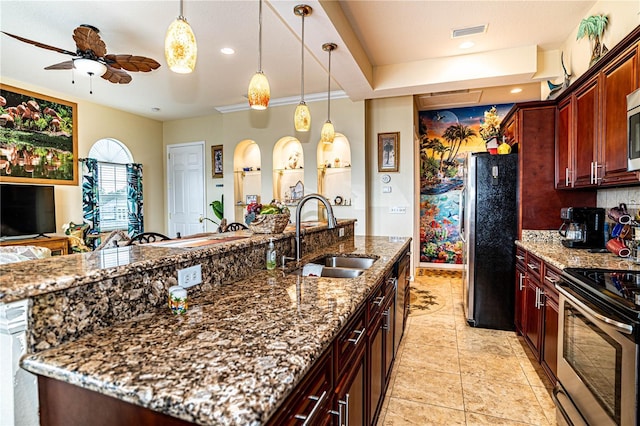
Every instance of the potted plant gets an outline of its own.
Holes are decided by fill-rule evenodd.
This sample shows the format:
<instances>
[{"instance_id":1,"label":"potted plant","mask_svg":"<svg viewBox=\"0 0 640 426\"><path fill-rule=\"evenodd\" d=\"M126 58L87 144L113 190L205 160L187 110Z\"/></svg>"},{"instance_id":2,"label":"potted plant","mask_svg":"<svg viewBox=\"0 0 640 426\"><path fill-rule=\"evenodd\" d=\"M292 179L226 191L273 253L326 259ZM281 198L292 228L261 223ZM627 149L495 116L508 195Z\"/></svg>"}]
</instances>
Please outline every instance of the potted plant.
<instances>
[{"instance_id":1,"label":"potted plant","mask_svg":"<svg viewBox=\"0 0 640 426\"><path fill-rule=\"evenodd\" d=\"M605 15L594 15L582 20L578 28L577 37L577 41L587 36L592 43L592 53L590 63L590 67L609 51L601 40L608 23L608 17Z\"/></svg>"}]
</instances>

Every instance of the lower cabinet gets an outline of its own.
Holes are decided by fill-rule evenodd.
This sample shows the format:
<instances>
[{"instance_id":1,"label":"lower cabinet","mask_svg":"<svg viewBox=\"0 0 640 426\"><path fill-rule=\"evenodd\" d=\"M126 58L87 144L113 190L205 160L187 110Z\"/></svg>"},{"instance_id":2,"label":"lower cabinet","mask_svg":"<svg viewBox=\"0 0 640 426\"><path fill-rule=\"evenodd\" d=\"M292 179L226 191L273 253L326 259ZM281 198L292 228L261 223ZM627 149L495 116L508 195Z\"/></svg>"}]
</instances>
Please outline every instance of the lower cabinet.
<instances>
[{"instance_id":1,"label":"lower cabinet","mask_svg":"<svg viewBox=\"0 0 640 426\"><path fill-rule=\"evenodd\" d=\"M358 351L352 362L344 372L340 380L336 385L334 406L332 414L337 416L338 426L353 426L366 424L367 413L366 406L367 399L366 396L366 349L364 344Z\"/></svg>"},{"instance_id":2,"label":"lower cabinet","mask_svg":"<svg viewBox=\"0 0 640 426\"><path fill-rule=\"evenodd\" d=\"M551 382L555 385L557 370L558 326L558 293L554 283L559 282L560 271L542 261L534 255L519 247L516 252L515 299L515 315L514 322L517 330L524 338L533 355L540 363Z\"/></svg>"}]
</instances>

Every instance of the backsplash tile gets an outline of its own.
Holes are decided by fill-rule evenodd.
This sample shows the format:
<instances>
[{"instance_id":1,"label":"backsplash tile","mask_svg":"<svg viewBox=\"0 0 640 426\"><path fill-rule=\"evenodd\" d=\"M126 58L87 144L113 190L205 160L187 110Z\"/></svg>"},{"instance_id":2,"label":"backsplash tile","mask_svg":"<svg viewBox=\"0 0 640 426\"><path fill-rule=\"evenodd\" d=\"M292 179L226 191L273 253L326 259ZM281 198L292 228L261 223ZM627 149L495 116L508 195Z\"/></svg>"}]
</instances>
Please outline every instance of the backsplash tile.
<instances>
[{"instance_id":1,"label":"backsplash tile","mask_svg":"<svg viewBox=\"0 0 640 426\"><path fill-rule=\"evenodd\" d=\"M621 203L626 203L630 213L635 214L640 208L640 187L635 186L633 187L629 187L617 188L598 190L597 195L597 206L607 209L617 206Z\"/></svg>"}]
</instances>

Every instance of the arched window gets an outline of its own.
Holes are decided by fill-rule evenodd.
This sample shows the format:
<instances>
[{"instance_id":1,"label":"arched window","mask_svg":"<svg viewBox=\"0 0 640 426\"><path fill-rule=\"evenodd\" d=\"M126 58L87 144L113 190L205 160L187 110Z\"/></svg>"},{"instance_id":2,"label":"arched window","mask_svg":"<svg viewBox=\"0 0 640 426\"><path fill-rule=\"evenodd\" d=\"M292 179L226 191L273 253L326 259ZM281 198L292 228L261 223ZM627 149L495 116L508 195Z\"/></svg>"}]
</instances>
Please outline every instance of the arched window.
<instances>
[{"instance_id":1,"label":"arched window","mask_svg":"<svg viewBox=\"0 0 640 426\"><path fill-rule=\"evenodd\" d=\"M101 232L117 230L126 230L131 236L142 232L142 182L141 165L133 163L133 158L128 148L120 141L110 138L105 138L97 141L91 148L89 152L89 158L84 161L83 168L83 213L85 222L91 223L95 231Z\"/></svg>"}]
</instances>

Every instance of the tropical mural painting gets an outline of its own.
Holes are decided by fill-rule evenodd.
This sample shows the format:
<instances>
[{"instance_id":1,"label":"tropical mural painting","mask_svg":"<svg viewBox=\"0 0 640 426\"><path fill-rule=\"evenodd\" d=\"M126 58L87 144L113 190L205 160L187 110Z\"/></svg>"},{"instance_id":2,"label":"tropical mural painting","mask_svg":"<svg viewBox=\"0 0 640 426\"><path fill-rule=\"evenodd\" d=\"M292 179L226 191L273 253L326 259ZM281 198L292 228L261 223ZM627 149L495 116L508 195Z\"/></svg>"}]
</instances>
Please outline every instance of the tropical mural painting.
<instances>
[{"instance_id":1,"label":"tropical mural painting","mask_svg":"<svg viewBox=\"0 0 640 426\"><path fill-rule=\"evenodd\" d=\"M495 139L500 140L500 123L513 104L494 105L426 111L419 112L420 152L420 261L428 263L453 264L462 264L462 243L459 232L460 214L460 198L463 181L463 164L465 153L487 151L487 143Z\"/></svg>"}]
</instances>

